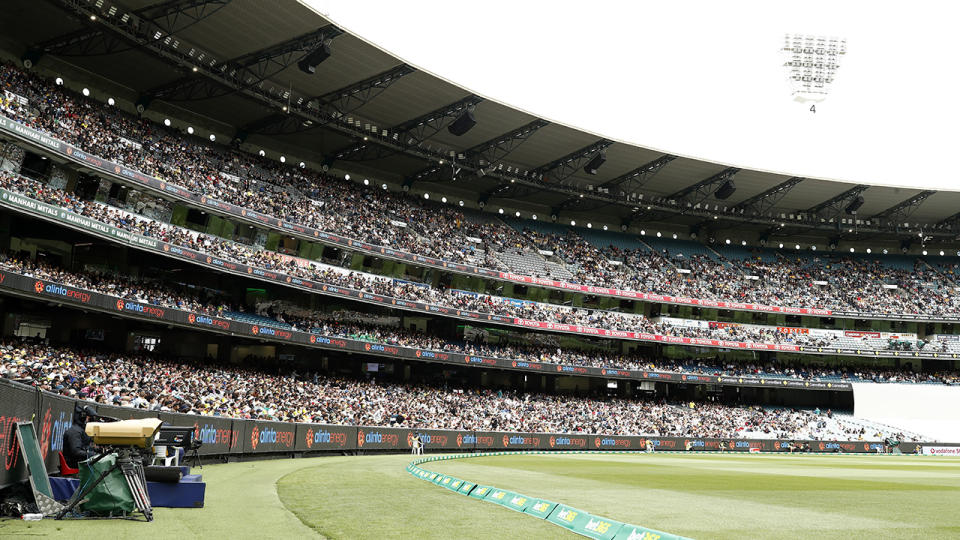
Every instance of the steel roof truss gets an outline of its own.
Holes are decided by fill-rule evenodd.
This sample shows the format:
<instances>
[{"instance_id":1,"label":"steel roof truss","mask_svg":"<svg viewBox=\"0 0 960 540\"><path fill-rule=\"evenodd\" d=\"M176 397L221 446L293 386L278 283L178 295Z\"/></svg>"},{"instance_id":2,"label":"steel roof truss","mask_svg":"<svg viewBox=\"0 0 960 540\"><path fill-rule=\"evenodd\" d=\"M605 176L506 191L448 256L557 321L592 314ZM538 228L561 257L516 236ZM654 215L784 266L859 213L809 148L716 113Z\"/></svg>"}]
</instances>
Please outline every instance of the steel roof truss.
<instances>
[{"instance_id":1,"label":"steel roof truss","mask_svg":"<svg viewBox=\"0 0 960 540\"><path fill-rule=\"evenodd\" d=\"M852 188L841 193L815 206L808 209L804 212L798 213L813 218L819 217L822 222L828 222L839 218L847 204L867 190L869 186L863 185L857 185Z\"/></svg>"},{"instance_id":2,"label":"steel roof truss","mask_svg":"<svg viewBox=\"0 0 960 540\"><path fill-rule=\"evenodd\" d=\"M894 224L898 224L908 220L924 201L937 191L931 190L925 190L881 212L871 216L870 220L877 220L884 219Z\"/></svg>"},{"instance_id":3,"label":"steel roof truss","mask_svg":"<svg viewBox=\"0 0 960 540\"><path fill-rule=\"evenodd\" d=\"M322 28L221 63L217 69L211 70L204 69L202 76L186 76L172 82L146 91L146 95L170 101L178 100L208 99L233 93L240 90L251 89L258 93L266 93L273 100L285 105L292 97L287 89L279 89L272 84L265 88L266 81L312 52L326 41L339 35L343 32L332 24Z\"/></svg>"},{"instance_id":4,"label":"steel roof truss","mask_svg":"<svg viewBox=\"0 0 960 540\"><path fill-rule=\"evenodd\" d=\"M620 196L626 197L630 197L630 194L635 193L656 176L665 166L677 157L667 154L608 181L601 184L597 187L607 189L619 187Z\"/></svg>"},{"instance_id":5,"label":"steel roof truss","mask_svg":"<svg viewBox=\"0 0 960 540\"><path fill-rule=\"evenodd\" d=\"M768 214L790 191L805 179L802 177L793 177L773 187L743 201L731 207L735 211L740 211L756 216L762 216Z\"/></svg>"},{"instance_id":6,"label":"steel roof truss","mask_svg":"<svg viewBox=\"0 0 960 540\"><path fill-rule=\"evenodd\" d=\"M523 143L538 130L549 123L545 121L538 119L521 127L469 148L462 153L462 158L454 157L451 161L450 167L444 167L438 164L433 164L413 174L409 179L411 183L416 181L432 179L437 176L445 169L451 170L451 179L457 179L457 164L467 165L479 175L486 175L486 169L493 170L502 164L502 160Z\"/></svg>"},{"instance_id":7,"label":"steel roof truss","mask_svg":"<svg viewBox=\"0 0 960 540\"><path fill-rule=\"evenodd\" d=\"M370 102L403 76L416 71L405 63L389 70L309 100L305 106L317 109L319 115L327 121L317 122L299 117L289 110L267 115L245 126L240 130L249 133L274 134L287 134L296 133L319 127L330 121L342 118Z\"/></svg>"},{"instance_id":8,"label":"steel roof truss","mask_svg":"<svg viewBox=\"0 0 960 540\"><path fill-rule=\"evenodd\" d=\"M612 145L613 141L602 139L598 141L539 167L533 171L535 175L542 175L544 182L556 185L562 183L583 168L594 156Z\"/></svg>"},{"instance_id":9,"label":"steel roof truss","mask_svg":"<svg viewBox=\"0 0 960 540\"><path fill-rule=\"evenodd\" d=\"M675 201L677 205L681 207L681 213L683 207L690 207L701 203L711 196L719 185L733 178L741 169L733 167L729 167L712 176L665 197L663 199Z\"/></svg>"},{"instance_id":10,"label":"steel roof truss","mask_svg":"<svg viewBox=\"0 0 960 540\"><path fill-rule=\"evenodd\" d=\"M426 141L453 122L461 113L483 101L481 97L474 95L469 95L455 102L402 123L396 126L386 129L379 133L372 131L373 138L365 137L366 140L359 141L334 153L337 159L351 161L363 161L380 159L398 153L396 147L400 147L400 152L414 148L424 150L429 154L433 152L433 148L422 148ZM382 144L382 137L392 138L393 142L389 145Z\"/></svg>"},{"instance_id":11,"label":"steel roof truss","mask_svg":"<svg viewBox=\"0 0 960 540\"><path fill-rule=\"evenodd\" d=\"M86 56L111 54L128 50L136 47L118 34L105 31L101 26L91 26L46 40L29 48L36 53L64 56ZM165 36L173 36L187 28L209 17L228 4L232 0L174 0L133 11L131 15L154 24ZM124 15L114 10L114 15L121 19ZM88 24L89 18L83 18L84 24ZM106 12L110 13L110 8L106 7Z\"/></svg>"}]
</instances>

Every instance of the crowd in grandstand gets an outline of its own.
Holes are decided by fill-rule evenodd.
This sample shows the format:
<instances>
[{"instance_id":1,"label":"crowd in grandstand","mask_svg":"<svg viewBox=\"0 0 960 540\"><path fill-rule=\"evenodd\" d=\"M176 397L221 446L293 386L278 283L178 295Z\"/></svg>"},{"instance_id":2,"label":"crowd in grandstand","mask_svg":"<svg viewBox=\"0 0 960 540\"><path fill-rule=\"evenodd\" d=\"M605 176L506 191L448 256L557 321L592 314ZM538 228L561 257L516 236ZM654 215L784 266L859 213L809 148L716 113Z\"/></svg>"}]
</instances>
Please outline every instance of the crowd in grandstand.
<instances>
[{"instance_id":1,"label":"crowd in grandstand","mask_svg":"<svg viewBox=\"0 0 960 540\"><path fill-rule=\"evenodd\" d=\"M546 303L518 302L508 298L430 287L420 284L316 265L274 252L211 236L196 233L184 228L140 217L97 203L83 201L65 191L7 171L0 171L0 186L61 207L115 227L229 260L327 284L400 299L423 302L450 308L560 324L659 334L670 334L686 337L710 337L735 341L747 340L771 343L789 343L813 346L829 345L824 338L778 332L775 328L725 326L720 328L674 328L641 315L561 306Z\"/></svg>"},{"instance_id":2,"label":"crowd in grandstand","mask_svg":"<svg viewBox=\"0 0 960 540\"><path fill-rule=\"evenodd\" d=\"M550 323L693 338L710 338L730 341L800 345L814 347L836 346L838 337L782 332L777 328L749 325L720 325L707 327L679 326L648 318L641 315L528 302L520 302L507 298L448 289L439 289L403 280L397 280L320 265L257 247L253 247L142 217L98 203L84 201L65 191L8 171L0 171L0 186L61 207L115 227L232 261L326 284L394 298L416 301L448 308L500 315ZM927 346L924 342L909 343L901 341L885 343L863 341L856 348L873 350L882 349L910 350ZM931 347L946 352L949 343L944 341Z\"/></svg>"},{"instance_id":3,"label":"crowd in grandstand","mask_svg":"<svg viewBox=\"0 0 960 540\"><path fill-rule=\"evenodd\" d=\"M295 370L279 371L276 366L253 367L251 362L239 365L219 365L212 361L181 361L153 355L111 354L52 346L33 340L10 340L0 343L0 375L41 389L95 402L142 409L228 417L354 425L386 425L398 422L409 427L476 430L736 438L847 439L877 440L888 434L867 432L861 427L848 425L821 412L727 406L713 403L674 403L593 396L552 395L488 389L480 390L326 377L317 373L297 374Z\"/></svg>"},{"instance_id":4,"label":"crowd in grandstand","mask_svg":"<svg viewBox=\"0 0 960 540\"><path fill-rule=\"evenodd\" d=\"M518 303L506 298L463 293L458 291L436 289L404 281L392 280L361 273L339 271L329 267L322 269L310 264L298 264L295 259L268 250L256 249L237 243L195 233L185 229L134 216L100 204L85 202L61 190L52 188L33 180L0 170L0 185L48 202L58 204L70 210L116 227L268 270L277 270L299 277L311 279L327 284L393 297L440 305L447 307L542 321L668 335L772 343L790 343L821 347L830 345L830 339L802 334L783 333L772 327L729 325L705 328L675 326L651 320L641 315L563 307L533 302Z\"/></svg>"},{"instance_id":5,"label":"crowd in grandstand","mask_svg":"<svg viewBox=\"0 0 960 540\"><path fill-rule=\"evenodd\" d=\"M399 327L395 321L380 324L367 314L339 311L326 313L287 306L275 301L268 309L248 309L266 317L258 322L333 337L344 337L392 345L507 359L582 366L736 376L753 376L815 380L848 380L886 382L917 382L960 384L960 378L956 372L917 372L905 369L897 370L859 368L838 368L769 363L762 365L724 364L720 362L654 360L639 353L622 354L594 349L589 350L525 343L487 343L480 337L451 340ZM201 296L196 289L191 290L168 281L138 280L112 273L89 271L67 271L55 265L0 252L0 267L21 274L119 297L126 300L230 318L239 316L232 310L243 310L244 306L232 306L223 298L211 292Z\"/></svg>"},{"instance_id":6,"label":"crowd in grandstand","mask_svg":"<svg viewBox=\"0 0 960 540\"><path fill-rule=\"evenodd\" d=\"M0 82L4 89L24 98L26 105L16 98L1 102L2 113L99 156L210 196L275 216L369 242L454 261L501 269L509 269L497 253L512 250L535 255L539 249L551 252L569 268L572 282L697 298L850 311L958 316L960 309L950 272L918 262L913 270L894 268L875 260L825 256L821 258L782 256L767 260L760 258L731 263L723 258L680 254L642 246L630 248L598 245L571 230L564 235L521 231L497 219L482 219L451 206L416 200L375 188L366 188L297 166L283 164L183 134L89 99L7 63L0 67Z\"/></svg>"},{"instance_id":7,"label":"crowd in grandstand","mask_svg":"<svg viewBox=\"0 0 960 540\"><path fill-rule=\"evenodd\" d=\"M193 292L168 282L162 283L146 280L133 280L118 275L101 272L71 272L41 261L32 261L27 257L12 257L4 252L0 252L0 267L28 276L40 278L70 286L111 295L131 301L213 315L222 314L225 306L204 302Z\"/></svg>"}]
</instances>

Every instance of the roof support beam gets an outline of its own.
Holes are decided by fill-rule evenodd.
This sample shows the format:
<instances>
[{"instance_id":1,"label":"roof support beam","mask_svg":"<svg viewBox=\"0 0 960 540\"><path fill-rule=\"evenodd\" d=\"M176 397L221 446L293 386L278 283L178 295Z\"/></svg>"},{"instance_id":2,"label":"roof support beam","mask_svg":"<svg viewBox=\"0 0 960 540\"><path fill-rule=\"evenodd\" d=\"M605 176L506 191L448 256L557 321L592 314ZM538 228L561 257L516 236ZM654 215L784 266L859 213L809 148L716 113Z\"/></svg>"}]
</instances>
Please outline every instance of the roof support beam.
<instances>
[{"instance_id":1,"label":"roof support beam","mask_svg":"<svg viewBox=\"0 0 960 540\"><path fill-rule=\"evenodd\" d=\"M549 124L546 120L537 119L532 122L506 133L476 145L464 151L462 159L453 159L449 165L432 164L411 175L410 180L414 181L431 180L439 176L444 170L450 170L452 179L456 179L460 168L458 164L466 164L476 169L477 176L485 176L487 171L502 170L504 165L502 161L513 151L527 140L541 128ZM508 173L512 172L512 167L507 165Z\"/></svg>"},{"instance_id":2,"label":"roof support beam","mask_svg":"<svg viewBox=\"0 0 960 540\"><path fill-rule=\"evenodd\" d=\"M870 217L870 220L874 220L885 219L894 223L898 223L909 218L924 201L937 191L931 190L925 190L889 208Z\"/></svg>"},{"instance_id":3,"label":"roof support beam","mask_svg":"<svg viewBox=\"0 0 960 540\"><path fill-rule=\"evenodd\" d=\"M669 195L663 198L671 200L687 202L694 204L701 202L714 192L713 187L726 181L733 177L742 169L731 167L725 169L714 175ZM695 196L690 201L685 200L691 195Z\"/></svg>"},{"instance_id":4,"label":"roof support beam","mask_svg":"<svg viewBox=\"0 0 960 540\"><path fill-rule=\"evenodd\" d=\"M359 141L334 153L335 159L350 161L363 161L380 159L399 152L385 145L384 141L401 148L400 152L413 148L421 148L425 142L451 123L466 110L482 102L483 98L471 94L457 101L404 122L388 129L380 130L368 124L362 127L371 134ZM427 148L428 153L432 150Z\"/></svg>"},{"instance_id":5,"label":"roof support beam","mask_svg":"<svg viewBox=\"0 0 960 540\"><path fill-rule=\"evenodd\" d=\"M484 196L489 197L494 196L504 198L522 198L536 193L544 189L559 188L567 190L574 190L574 185L565 185L564 180L568 179L591 160L598 153L612 145L613 141L602 139L598 141L538 167L529 172L530 181L522 182L526 187L515 185L516 179L511 178L509 183L503 183L485 193Z\"/></svg>"},{"instance_id":6,"label":"roof support beam","mask_svg":"<svg viewBox=\"0 0 960 540\"><path fill-rule=\"evenodd\" d=\"M933 224L931 228L936 231L948 231L952 232L956 231L960 232L960 212L957 212ZM960 236L954 238L960 240Z\"/></svg>"},{"instance_id":7,"label":"roof support beam","mask_svg":"<svg viewBox=\"0 0 960 540\"><path fill-rule=\"evenodd\" d=\"M611 187L622 187L617 197L624 197L628 200L634 201L642 199L642 194L638 199L635 192L644 184L653 178L665 165L674 160L676 156L667 154L597 186L595 190L599 193L608 194ZM567 199L558 205L558 209L567 209L575 206L583 212L597 205L583 205L583 197L575 196Z\"/></svg>"},{"instance_id":8,"label":"roof support beam","mask_svg":"<svg viewBox=\"0 0 960 540\"><path fill-rule=\"evenodd\" d=\"M952 224L955 223L960 222L960 211L939 221L934 224L935 227Z\"/></svg>"},{"instance_id":9,"label":"roof support beam","mask_svg":"<svg viewBox=\"0 0 960 540\"><path fill-rule=\"evenodd\" d=\"M550 124L542 119L536 119L528 124L474 146L465 151L466 157L477 159L477 164L481 167L502 167L502 161L517 148L525 142L540 129Z\"/></svg>"},{"instance_id":10,"label":"roof support beam","mask_svg":"<svg viewBox=\"0 0 960 540\"><path fill-rule=\"evenodd\" d=\"M809 214L819 214L825 210L832 208L838 208L845 203L863 193L870 186L862 185L857 185L852 188L841 193L808 209L802 213Z\"/></svg>"},{"instance_id":11,"label":"roof support beam","mask_svg":"<svg viewBox=\"0 0 960 540\"><path fill-rule=\"evenodd\" d=\"M839 230L842 230L844 220L843 215L847 206L869 188L869 186L863 185L857 185L852 188L845 191L801 213L801 215L805 214L808 219L821 224L829 224ZM850 218L852 224L858 224L855 211Z\"/></svg>"},{"instance_id":12,"label":"roof support beam","mask_svg":"<svg viewBox=\"0 0 960 540\"><path fill-rule=\"evenodd\" d=\"M562 184L565 180L569 178L588 163L594 156L612 145L613 141L602 139L598 141L541 166L532 171L535 176L543 176L542 182L549 184Z\"/></svg>"},{"instance_id":13,"label":"roof support beam","mask_svg":"<svg viewBox=\"0 0 960 540\"><path fill-rule=\"evenodd\" d=\"M344 117L367 104L380 95L390 86L407 74L413 73L416 69L406 64L402 64L391 69L357 82L309 100L321 109L320 115L331 120ZM240 128L239 132L269 134L287 134L301 132L326 124L303 119L295 115L291 115L289 110L280 112L267 115Z\"/></svg>"},{"instance_id":14,"label":"roof support beam","mask_svg":"<svg viewBox=\"0 0 960 540\"><path fill-rule=\"evenodd\" d=\"M652 161L642 165L617 177L603 183L599 187L607 188L620 186L629 183L632 191L640 188L665 166L676 158L676 156L667 154Z\"/></svg>"},{"instance_id":15,"label":"roof support beam","mask_svg":"<svg viewBox=\"0 0 960 540\"><path fill-rule=\"evenodd\" d=\"M227 62L230 66L238 66L247 70L247 76L251 75L261 80L266 79L271 68L282 70L316 50L325 43L342 34L342 30L331 24L318 29L253 52L248 53Z\"/></svg>"},{"instance_id":16,"label":"roof support beam","mask_svg":"<svg viewBox=\"0 0 960 540\"><path fill-rule=\"evenodd\" d=\"M745 213L749 212L756 216L764 215L774 208L790 191L805 179L802 177L793 177L773 187L743 201L731 207L733 211L741 211Z\"/></svg>"},{"instance_id":17,"label":"roof support beam","mask_svg":"<svg viewBox=\"0 0 960 540\"><path fill-rule=\"evenodd\" d=\"M172 0L144 8L135 13L150 20L168 35L173 35L203 20L229 4L232 0Z\"/></svg>"},{"instance_id":18,"label":"roof support beam","mask_svg":"<svg viewBox=\"0 0 960 540\"><path fill-rule=\"evenodd\" d=\"M503 199L522 199L542 192L544 188L527 183L519 185L511 183L502 184L493 189L486 192L481 195L482 198L488 198L495 197Z\"/></svg>"},{"instance_id":19,"label":"roof support beam","mask_svg":"<svg viewBox=\"0 0 960 540\"><path fill-rule=\"evenodd\" d=\"M700 205L705 201L716 191L716 187L734 177L741 169L733 167L729 167L705 179L669 195L647 202L657 202L656 206L649 209L641 208L635 211L634 220L642 220L654 221L664 218L676 213L684 214L691 210L700 210Z\"/></svg>"},{"instance_id":20,"label":"roof support beam","mask_svg":"<svg viewBox=\"0 0 960 540\"><path fill-rule=\"evenodd\" d=\"M330 108L341 116L351 113L370 102L403 77L417 71L411 66L404 63L385 71L338 89L316 97L320 104Z\"/></svg>"},{"instance_id":21,"label":"roof support beam","mask_svg":"<svg viewBox=\"0 0 960 540\"><path fill-rule=\"evenodd\" d=\"M327 41L341 34L342 30L332 24L319 29L221 63L216 70L218 76L210 77L206 71L201 75L190 74L163 85L148 90L144 94L151 99L162 99L168 101L178 101L216 98L250 88L256 88L262 91L265 81L286 69L321 46ZM276 89L272 88L266 91L281 102L288 101L293 97L287 89ZM298 98L301 105L304 98Z\"/></svg>"},{"instance_id":22,"label":"roof support beam","mask_svg":"<svg viewBox=\"0 0 960 540\"><path fill-rule=\"evenodd\" d=\"M106 8L106 16L115 18L122 22L125 15L129 20L133 17L148 21L154 25L166 36L173 36L191 26L209 17L227 5L232 0L172 0L126 13L117 9L110 16L110 8ZM82 56L112 54L132 49L137 46L97 25L90 24L89 18L82 18L85 28L32 45L28 54L38 59L42 54L50 54L60 56Z\"/></svg>"}]
</instances>

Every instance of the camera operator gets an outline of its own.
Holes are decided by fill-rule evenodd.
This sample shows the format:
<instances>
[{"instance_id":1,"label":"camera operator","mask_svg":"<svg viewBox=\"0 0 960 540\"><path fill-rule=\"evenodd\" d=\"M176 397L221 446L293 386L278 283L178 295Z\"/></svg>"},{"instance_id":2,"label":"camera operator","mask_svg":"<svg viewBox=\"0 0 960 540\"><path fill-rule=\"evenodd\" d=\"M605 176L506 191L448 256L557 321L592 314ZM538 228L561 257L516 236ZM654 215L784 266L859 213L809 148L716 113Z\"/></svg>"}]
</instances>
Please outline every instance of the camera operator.
<instances>
[{"instance_id":1,"label":"camera operator","mask_svg":"<svg viewBox=\"0 0 960 540\"><path fill-rule=\"evenodd\" d=\"M96 416L92 410L77 403L73 415L73 421L71 427L63 434L63 452L64 458L68 466L74 468L78 468L78 463L87 459L96 453L91 437L85 433L85 428L88 421Z\"/></svg>"}]
</instances>

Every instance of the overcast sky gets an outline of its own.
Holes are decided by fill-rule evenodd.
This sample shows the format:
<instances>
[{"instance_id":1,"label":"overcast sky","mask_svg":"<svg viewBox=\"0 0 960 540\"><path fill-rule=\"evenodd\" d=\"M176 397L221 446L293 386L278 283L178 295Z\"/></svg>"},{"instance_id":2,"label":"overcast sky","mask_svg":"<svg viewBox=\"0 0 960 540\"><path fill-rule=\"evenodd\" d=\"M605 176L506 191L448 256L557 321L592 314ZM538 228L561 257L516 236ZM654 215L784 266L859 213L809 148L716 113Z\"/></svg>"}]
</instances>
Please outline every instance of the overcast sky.
<instances>
[{"instance_id":1,"label":"overcast sky","mask_svg":"<svg viewBox=\"0 0 960 540\"><path fill-rule=\"evenodd\" d=\"M686 1L682 2L486 0L478 3L443 0L386 1L305 0L343 27L409 62L480 94L550 119L615 139L678 154L734 165L795 175L876 184L960 190L960 174L950 159L960 150L960 41L957 36L959 2L759 1ZM838 36L847 39L847 48L830 95L811 114L809 106L793 101L781 48L786 33Z\"/></svg>"}]
</instances>

